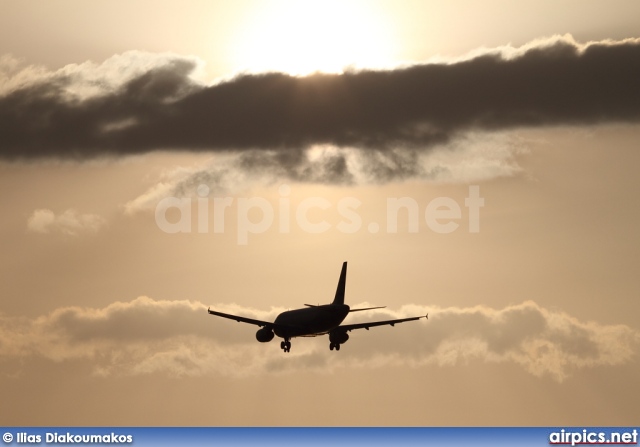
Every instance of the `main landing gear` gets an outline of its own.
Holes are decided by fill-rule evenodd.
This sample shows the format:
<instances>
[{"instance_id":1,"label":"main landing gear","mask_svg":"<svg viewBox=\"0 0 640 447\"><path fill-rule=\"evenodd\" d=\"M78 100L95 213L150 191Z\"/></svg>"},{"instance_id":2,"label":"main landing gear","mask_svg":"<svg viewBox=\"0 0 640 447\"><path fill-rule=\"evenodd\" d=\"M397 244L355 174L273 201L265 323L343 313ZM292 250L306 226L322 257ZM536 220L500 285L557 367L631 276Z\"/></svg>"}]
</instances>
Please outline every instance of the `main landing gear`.
<instances>
[{"instance_id":1,"label":"main landing gear","mask_svg":"<svg viewBox=\"0 0 640 447\"><path fill-rule=\"evenodd\" d=\"M284 352L290 352L291 347L291 343L289 338L286 338L284 342L283 340L280 345L281 349L283 349Z\"/></svg>"},{"instance_id":2,"label":"main landing gear","mask_svg":"<svg viewBox=\"0 0 640 447\"><path fill-rule=\"evenodd\" d=\"M349 335L343 330L335 329L329 333L330 346L330 350L334 350L339 351L341 344L345 343L349 339Z\"/></svg>"}]
</instances>

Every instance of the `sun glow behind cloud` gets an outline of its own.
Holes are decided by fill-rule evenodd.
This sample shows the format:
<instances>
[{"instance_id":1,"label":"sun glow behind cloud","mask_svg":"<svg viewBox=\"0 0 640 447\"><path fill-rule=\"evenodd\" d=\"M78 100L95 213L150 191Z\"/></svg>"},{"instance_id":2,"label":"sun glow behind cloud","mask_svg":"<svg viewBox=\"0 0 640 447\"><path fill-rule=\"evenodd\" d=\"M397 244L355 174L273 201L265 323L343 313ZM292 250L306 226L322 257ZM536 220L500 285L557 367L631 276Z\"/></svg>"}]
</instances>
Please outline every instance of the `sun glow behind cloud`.
<instances>
[{"instance_id":1,"label":"sun glow behind cloud","mask_svg":"<svg viewBox=\"0 0 640 447\"><path fill-rule=\"evenodd\" d=\"M341 73L347 67L379 67L388 66L393 63L393 38L389 24L385 22L381 14L375 11L372 4L363 2L355 3L345 3L337 1L311 2L280 1L256 9L254 14L243 29L234 53L238 70L251 72L280 71L295 75L303 75L315 72Z\"/></svg>"}]
</instances>

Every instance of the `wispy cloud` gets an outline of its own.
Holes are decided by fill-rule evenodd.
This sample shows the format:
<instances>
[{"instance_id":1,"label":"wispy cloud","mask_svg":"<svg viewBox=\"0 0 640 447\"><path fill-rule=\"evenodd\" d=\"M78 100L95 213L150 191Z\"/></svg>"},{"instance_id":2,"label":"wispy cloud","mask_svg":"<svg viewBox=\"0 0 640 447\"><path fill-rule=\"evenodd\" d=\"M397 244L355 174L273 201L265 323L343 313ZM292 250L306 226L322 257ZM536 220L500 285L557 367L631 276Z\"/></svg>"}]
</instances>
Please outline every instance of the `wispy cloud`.
<instances>
[{"instance_id":1,"label":"wispy cloud","mask_svg":"<svg viewBox=\"0 0 640 447\"><path fill-rule=\"evenodd\" d=\"M27 229L32 232L39 233L54 233L59 232L67 235L74 236L84 233L92 233L96 232L101 228L106 225L106 220L100 216L95 214L81 214L73 209L69 209L57 215L52 210L46 209L36 209L27 221Z\"/></svg>"},{"instance_id":2,"label":"wispy cloud","mask_svg":"<svg viewBox=\"0 0 640 447\"><path fill-rule=\"evenodd\" d=\"M387 309L355 314L348 318L371 320L430 314L429 320L351 333L351 339L338 354L329 351L326 337L315 339L295 339L291 355L284 355L275 342L263 346L254 339L255 327L208 316L204 304L190 301L157 301L144 296L130 302L117 302L103 308L61 308L35 319L0 317L0 356L7 358L43 357L54 361L83 360L92 364L94 373L101 375L138 374L196 375L219 374L241 376L269 373L285 373L305 369L327 372L343 367L378 367L386 365L431 365L454 366L476 361L517 364L535 376L550 376L561 382L581 368L622 365L632 361L640 346L640 332L623 325L604 325L593 322L583 322L563 312L550 311L531 301L497 310L481 306L470 308L440 308L410 305L393 312ZM218 305L216 309L271 321L282 309L273 308L266 312L235 305Z\"/></svg>"},{"instance_id":3,"label":"wispy cloud","mask_svg":"<svg viewBox=\"0 0 640 447\"><path fill-rule=\"evenodd\" d=\"M11 54L0 55L0 97L6 97L19 92L27 93L31 91L35 97L47 90L54 96L56 101L70 105L113 94L120 91L127 84L144 76L156 68L163 67L181 76L186 68L190 76L182 81L187 85L198 84L197 78L202 75L203 62L194 57L178 55L173 53L154 53L132 50L111 57L101 63L89 61L76 64L69 64L57 70L52 71L42 66L29 65L23 60Z\"/></svg>"},{"instance_id":4,"label":"wispy cloud","mask_svg":"<svg viewBox=\"0 0 640 447\"><path fill-rule=\"evenodd\" d=\"M283 163L281 158L287 155L277 151L250 151L237 154L216 154L206 161L189 166L177 166L160 173L153 184L144 192L126 203L123 208L129 214L144 210L155 209L160 200L169 197L197 197L198 186L206 185L214 197L236 194L253 186L276 185L284 182L344 185L368 185L410 178L433 183L468 183L516 175L522 171L517 162L517 156L527 152L530 142L514 135L498 134L484 134L460 138L445 147L435 147L430 152L408 151L403 150L371 153L364 150L352 148L342 149L330 146L315 147L302 152L295 163Z\"/></svg>"}]
</instances>

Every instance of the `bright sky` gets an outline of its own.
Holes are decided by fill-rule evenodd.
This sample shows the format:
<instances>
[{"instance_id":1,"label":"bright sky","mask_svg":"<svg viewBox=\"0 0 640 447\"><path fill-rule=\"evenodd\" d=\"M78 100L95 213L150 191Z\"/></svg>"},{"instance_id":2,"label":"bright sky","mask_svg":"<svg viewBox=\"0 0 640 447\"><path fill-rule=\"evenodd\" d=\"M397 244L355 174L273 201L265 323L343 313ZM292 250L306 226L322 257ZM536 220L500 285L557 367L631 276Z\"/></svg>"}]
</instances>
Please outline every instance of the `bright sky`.
<instances>
[{"instance_id":1,"label":"bright sky","mask_svg":"<svg viewBox=\"0 0 640 447\"><path fill-rule=\"evenodd\" d=\"M0 418L6 425L430 425L631 425L636 423L640 342L638 295L639 142L637 2L368 1L108 2L61 1L32 3L2 1L0 19L0 254ZM260 319L274 318L279 311L332 300L342 261L349 261L346 303L387 306L386 310L349 316L350 321L430 314L430 320L355 332L339 353L328 350L328 337L293 339L292 353L285 355L276 342L258 344L254 327L207 316L207 306ZM163 210L158 204L173 196L188 208ZM468 201L476 189L484 201L475 217ZM590 71L573 65L572 50L592 63ZM296 76L244 76L277 71Z\"/></svg>"}]
</instances>

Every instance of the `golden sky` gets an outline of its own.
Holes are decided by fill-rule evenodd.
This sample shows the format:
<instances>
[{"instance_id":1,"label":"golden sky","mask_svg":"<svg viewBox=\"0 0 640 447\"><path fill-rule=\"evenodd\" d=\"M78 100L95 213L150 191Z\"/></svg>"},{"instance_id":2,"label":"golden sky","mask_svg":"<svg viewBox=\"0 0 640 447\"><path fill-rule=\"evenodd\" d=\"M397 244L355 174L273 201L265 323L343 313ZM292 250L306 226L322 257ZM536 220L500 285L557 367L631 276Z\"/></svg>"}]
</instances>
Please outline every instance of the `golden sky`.
<instances>
[{"instance_id":1,"label":"golden sky","mask_svg":"<svg viewBox=\"0 0 640 447\"><path fill-rule=\"evenodd\" d=\"M160 2L2 2L0 18L0 323L0 419L4 425L159 425L308 426L631 425L636 423L640 347L637 221L639 216L640 67L639 4L633 1L587 2L348 1L344 2ZM346 303L388 307L349 316L347 322L429 314L429 320L354 332L340 352L329 351L327 337L294 339L291 353L285 356L276 343L258 344L253 327L208 316L207 307L265 320L306 303L331 302L342 262L349 261ZM476 190L483 202L476 208L468 204Z\"/></svg>"}]
</instances>

